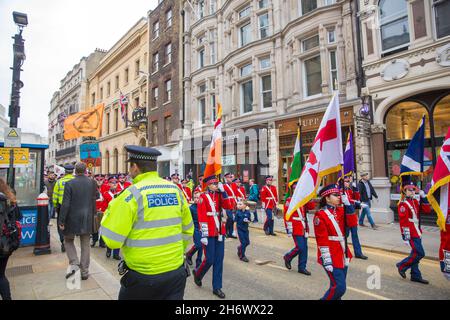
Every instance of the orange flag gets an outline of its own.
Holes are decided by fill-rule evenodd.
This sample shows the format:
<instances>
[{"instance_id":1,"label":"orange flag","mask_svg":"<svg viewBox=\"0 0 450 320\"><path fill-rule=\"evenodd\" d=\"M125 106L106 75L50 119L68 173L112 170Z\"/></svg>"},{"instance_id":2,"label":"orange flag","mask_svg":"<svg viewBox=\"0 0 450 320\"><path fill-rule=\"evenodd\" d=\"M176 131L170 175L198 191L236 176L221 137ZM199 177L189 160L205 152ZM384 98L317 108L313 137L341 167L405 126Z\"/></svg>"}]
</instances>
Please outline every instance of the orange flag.
<instances>
[{"instance_id":1,"label":"orange flag","mask_svg":"<svg viewBox=\"0 0 450 320\"><path fill-rule=\"evenodd\" d=\"M220 175L222 172L222 124L221 120L222 114L222 108L219 102L218 107L217 120L216 120L212 137L212 142L211 142L209 154L204 173L204 178L215 175ZM203 183L202 189L206 191L206 185L207 184Z\"/></svg>"},{"instance_id":2,"label":"orange flag","mask_svg":"<svg viewBox=\"0 0 450 320\"><path fill-rule=\"evenodd\" d=\"M104 104L100 104L95 107L75 114L68 117L64 122L64 139L67 140L75 139L81 137L94 137L98 138L101 134L103 113L104 109Z\"/></svg>"}]
</instances>

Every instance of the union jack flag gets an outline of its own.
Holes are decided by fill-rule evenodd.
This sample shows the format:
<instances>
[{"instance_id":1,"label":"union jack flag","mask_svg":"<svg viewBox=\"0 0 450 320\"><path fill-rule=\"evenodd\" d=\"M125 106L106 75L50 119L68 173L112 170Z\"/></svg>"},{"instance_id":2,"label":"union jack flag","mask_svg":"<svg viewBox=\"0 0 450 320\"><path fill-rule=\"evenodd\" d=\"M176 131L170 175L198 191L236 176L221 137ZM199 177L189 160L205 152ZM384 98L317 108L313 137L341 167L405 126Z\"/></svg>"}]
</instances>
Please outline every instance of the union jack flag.
<instances>
[{"instance_id":1,"label":"union jack flag","mask_svg":"<svg viewBox=\"0 0 450 320\"><path fill-rule=\"evenodd\" d=\"M442 147L441 147L439 156L436 163L432 180L432 186L427 195L430 203L437 214L438 218L437 223L442 230L445 231L445 225L448 218L449 220L449 212L450 208L449 204L450 198L450 190L449 186L450 180L450 126L449 128Z\"/></svg>"},{"instance_id":2,"label":"union jack flag","mask_svg":"<svg viewBox=\"0 0 450 320\"><path fill-rule=\"evenodd\" d=\"M119 101L121 112L121 116L124 122L127 118L127 112L128 98L124 95L123 95L121 91Z\"/></svg>"}]
</instances>

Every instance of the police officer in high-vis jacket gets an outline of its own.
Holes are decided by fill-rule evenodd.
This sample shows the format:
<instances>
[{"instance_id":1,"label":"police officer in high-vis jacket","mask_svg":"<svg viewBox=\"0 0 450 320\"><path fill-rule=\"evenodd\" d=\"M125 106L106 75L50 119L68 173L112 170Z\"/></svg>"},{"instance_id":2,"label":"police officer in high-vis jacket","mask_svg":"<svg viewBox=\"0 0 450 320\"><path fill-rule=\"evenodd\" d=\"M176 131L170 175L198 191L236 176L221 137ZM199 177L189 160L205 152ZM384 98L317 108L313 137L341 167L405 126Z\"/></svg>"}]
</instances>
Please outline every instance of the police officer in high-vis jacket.
<instances>
[{"instance_id":1,"label":"police officer in high-vis jacket","mask_svg":"<svg viewBox=\"0 0 450 320\"><path fill-rule=\"evenodd\" d=\"M176 185L159 177L157 171L157 157L162 154L156 149L136 146L125 146L129 155L130 175L133 179L133 184L110 203L101 222L101 234L108 248L122 250L125 266L120 268L122 272L126 272L121 281L121 288L119 294L119 300L136 300L140 299L157 300L183 300L187 274L184 259L184 251L192 238L194 227L188 204L181 191Z\"/></svg>"}]
</instances>

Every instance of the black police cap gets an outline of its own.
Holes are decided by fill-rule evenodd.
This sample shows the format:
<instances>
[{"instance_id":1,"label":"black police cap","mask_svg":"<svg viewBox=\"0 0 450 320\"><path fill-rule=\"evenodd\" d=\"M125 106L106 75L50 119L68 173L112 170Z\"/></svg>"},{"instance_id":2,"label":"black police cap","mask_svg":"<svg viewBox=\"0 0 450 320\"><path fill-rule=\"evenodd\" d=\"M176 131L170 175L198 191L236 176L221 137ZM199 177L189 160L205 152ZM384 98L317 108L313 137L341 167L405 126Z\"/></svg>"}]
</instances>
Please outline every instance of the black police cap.
<instances>
[{"instance_id":1,"label":"black police cap","mask_svg":"<svg viewBox=\"0 0 450 320\"><path fill-rule=\"evenodd\" d=\"M68 163L64 165L64 169L67 171L73 171L74 169L74 165L73 165L69 163Z\"/></svg>"},{"instance_id":2,"label":"black police cap","mask_svg":"<svg viewBox=\"0 0 450 320\"><path fill-rule=\"evenodd\" d=\"M127 162L134 161L157 161L157 157L162 155L161 152L154 148L151 148L139 146L129 145L130 146L125 146L125 148L129 154Z\"/></svg>"}]
</instances>

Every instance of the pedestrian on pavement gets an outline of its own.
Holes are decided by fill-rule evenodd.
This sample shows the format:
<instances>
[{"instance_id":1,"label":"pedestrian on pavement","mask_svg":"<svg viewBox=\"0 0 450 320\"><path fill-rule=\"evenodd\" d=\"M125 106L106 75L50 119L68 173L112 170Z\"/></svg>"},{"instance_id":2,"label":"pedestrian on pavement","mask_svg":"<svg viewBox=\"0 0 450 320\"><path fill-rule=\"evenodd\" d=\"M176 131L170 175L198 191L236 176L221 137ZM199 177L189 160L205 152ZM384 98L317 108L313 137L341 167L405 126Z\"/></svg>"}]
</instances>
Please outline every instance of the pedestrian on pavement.
<instances>
[{"instance_id":1,"label":"pedestrian on pavement","mask_svg":"<svg viewBox=\"0 0 450 320\"><path fill-rule=\"evenodd\" d=\"M249 225L251 218L249 207L244 203L244 199L239 199L237 203L236 221L238 236L240 244L237 249L237 254L241 261L246 262L250 262L246 256L246 248L250 245L249 232Z\"/></svg>"},{"instance_id":2,"label":"pedestrian on pavement","mask_svg":"<svg viewBox=\"0 0 450 320\"><path fill-rule=\"evenodd\" d=\"M0 221L0 226L1 230L5 230L8 228L4 228L4 224L8 221L14 226L16 226L22 218L22 215L17 205L16 197L14 191L8 186L4 180L0 178L0 197L1 199L3 212L0 212L0 218L4 221ZM12 252L16 250L18 246L20 241L18 236L14 241L14 247L9 247L8 251L0 253L0 295L3 300L12 300L9 282L6 276L6 269L9 258L11 256ZM11 245L12 238L8 238L9 245ZM2 233L2 238L8 235Z\"/></svg>"},{"instance_id":3,"label":"pedestrian on pavement","mask_svg":"<svg viewBox=\"0 0 450 320\"><path fill-rule=\"evenodd\" d=\"M356 211L353 212L346 215L346 237L347 239L351 232L352 242L353 248L354 250L355 258L366 260L369 258L363 254L358 234L358 219ZM358 189L352 187L352 176L344 176L344 190L351 204L357 209L361 209L361 202L359 201L360 197Z\"/></svg>"},{"instance_id":4,"label":"pedestrian on pavement","mask_svg":"<svg viewBox=\"0 0 450 320\"><path fill-rule=\"evenodd\" d=\"M207 191L201 194L198 206L198 217L200 228L202 235L201 241L205 255L204 259L199 267L194 272L194 283L201 288L203 278L212 265L213 271L212 283L213 285L213 294L222 299L225 299L225 294L222 290L222 282L225 238L226 233L225 222L222 221L223 217L223 210L229 210L234 203L227 200L228 196L223 185L219 181L216 176L205 177L204 182L207 186Z\"/></svg>"},{"instance_id":5,"label":"pedestrian on pavement","mask_svg":"<svg viewBox=\"0 0 450 320\"><path fill-rule=\"evenodd\" d=\"M249 181L250 189L249 200L255 202L256 204L259 200L260 196L259 192L259 188L254 179L250 179ZM258 221L258 216L256 206L254 206L254 210L253 214L254 216L253 223L257 223Z\"/></svg>"},{"instance_id":6,"label":"pedestrian on pavement","mask_svg":"<svg viewBox=\"0 0 450 320\"><path fill-rule=\"evenodd\" d=\"M78 162L75 167L75 178L65 183L62 206L58 220L58 224L63 232L68 257L71 270L66 276L67 278L74 274L79 268L81 272L81 280L87 280L89 276L90 252L90 236L94 231L94 218L96 214L96 201L97 185L93 180L85 175L86 167L86 163ZM76 236L80 236L81 259L79 260L75 246L74 240Z\"/></svg>"},{"instance_id":7,"label":"pedestrian on pavement","mask_svg":"<svg viewBox=\"0 0 450 320\"><path fill-rule=\"evenodd\" d=\"M376 230L378 228L375 223L372 217L371 212L371 202L374 197L378 199L378 196L369 179L369 173L365 172L361 174L361 179L358 184L358 189L360 194L361 200L361 206L362 210L359 219L359 225L363 227L367 227L364 223L365 216L367 215L368 220L372 228L372 229Z\"/></svg>"},{"instance_id":8,"label":"pedestrian on pavement","mask_svg":"<svg viewBox=\"0 0 450 320\"><path fill-rule=\"evenodd\" d=\"M72 164L65 164L64 167L65 173L63 177L56 182L53 193L53 202L54 208L57 214L57 218L59 221L59 216L63 200L64 191L66 183L74 179L73 173L74 167ZM64 237L64 233L60 228L58 223L57 228L61 244L61 251L65 253Z\"/></svg>"},{"instance_id":9,"label":"pedestrian on pavement","mask_svg":"<svg viewBox=\"0 0 450 320\"><path fill-rule=\"evenodd\" d=\"M309 227L307 217L307 213L308 205L299 208L287 219L288 208L293 197L289 197L286 201L284 207L284 221L288 237L292 237L294 241L295 247L284 255L284 261L287 269L292 270L291 262L298 254L298 273L304 274L308 276L312 274L308 271L306 267L308 255L308 248L307 243L309 235ZM297 186L297 181L290 186L291 195Z\"/></svg>"},{"instance_id":10,"label":"pedestrian on pavement","mask_svg":"<svg viewBox=\"0 0 450 320\"><path fill-rule=\"evenodd\" d=\"M398 211L400 228L403 241L407 246L411 248L411 252L409 256L396 264L398 271L402 278L406 278L406 271L411 268L411 281L424 284L428 284L429 282L423 278L419 268L420 261L425 255L425 254L422 244L422 232L420 224L420 214L423 213L427 214L431 213L431 208L423 191L420 191L413 181L406 181L402 187L402 199L398 205ZM421 196L423 203L422 205L414 198L416 191L421 193Z\"/></svg>"},{"instance_id":11,"label":"pedestrian on pavement","mask_svg":"<svg viewBox=\"0 0 450 320\"><path fill-rule=\"evenodd\" d=\"M262 207L266 214L266 219L263 227L266 235L277 236L274 232L274 210L276 212L278 203L278 199L277 188L272 185L273 181L273 176L268 175L270 176L266 176L266 184L261 190L261 195Z\"/></svg>"},{"instance_id":12,"label":"pedestrian on pavement","mask_svg":"<svg viewBox=\"0 0 450 320\"><path fill-rule=\"evenodd\" d=\"M315 213L314 220L314 227L317 246L318 263L322 265L326 272L330 280L330 287L320 300L340 300L345 293L346 289L346 279L349 262L352 256L349 248L345 246L345 240L344 236L345 232L344 215L354 212L354 208L350 203L348 198L345 193L341 195L339 187L333 183L322 188L319 194L321 198L320 207L321 209Z\"/></svg>"},{"instance_id":13,"label":"pedestrian on pavement","mask_svg":"<svg viewBox=\"0 0 450 320\"><path fill-rule=\"evenodd\" d=\"M56 182L56 175L53 171L49 171L48 174L47 178L44 182L47 191L47 195L49 199L48 211L49 217L49 221L50 223L51 219L55 218L54 212L53 197L53 193ZM51 226L51 223L48 224Z\"/></svg>"},{"instance_id":14,"label":"pedestrian on pavement","mask_svg":"<svg viewBox=\"0 0 450 320\"><path fill-rule=\"evenodd\" d=\"M201 192L195 192L193 198L194 203L190 206L190 210L192 217L194 225L194 232L193 237L194 243L191 248L186 254L186 260L189 265L192 265L192 258L195 253L197 253L196 262L195 268L197 269L200 265L202 261L203 249L202 251L201 235L202 235L198 220L198 203L200 198Z\"/></svg>"},{"instance_id":15,"label":"pedestrian on pavement","mask_svg":"<svg viewBox=\"0 0 450 320\"><path fill-rule=\"evenodd\" d=\"M128 161L130 165L130 175L133 179L133 184L112 201L106 211L101 224L101 233L108 247L114 249L122 249L123 260L120 264L121 284L119 295L119 300L182 300L184 296L185 285L189 270L185 263L184 254L194 232L194 228L189 207L178 187L172 183L159 177L157 171L157 157L162 154L156 149L137 146L125 146L129 156Z\"/></svg>"}]
</instances>

